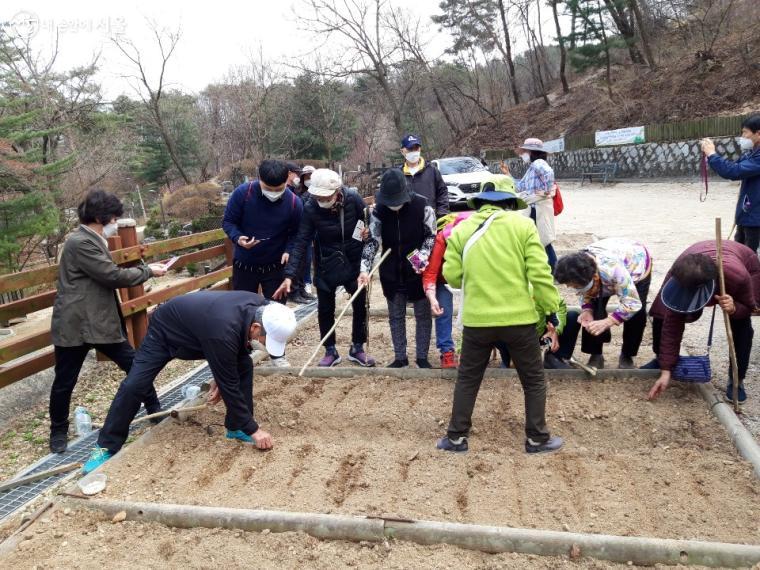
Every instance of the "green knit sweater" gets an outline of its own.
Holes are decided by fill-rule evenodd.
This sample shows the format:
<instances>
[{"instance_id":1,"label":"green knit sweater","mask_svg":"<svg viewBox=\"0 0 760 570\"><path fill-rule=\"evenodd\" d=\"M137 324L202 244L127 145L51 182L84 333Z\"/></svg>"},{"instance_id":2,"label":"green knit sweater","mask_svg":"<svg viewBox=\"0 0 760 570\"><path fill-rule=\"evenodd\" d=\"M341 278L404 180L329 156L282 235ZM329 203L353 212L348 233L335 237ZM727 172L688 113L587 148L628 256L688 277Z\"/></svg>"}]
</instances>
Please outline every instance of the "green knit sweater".
<instances>
[{"instance_id":1,"label":"green knit sweater","mask_svg":"<svg viewBox=\"0 0 760 570\"><path fill-rule=\"evenodd\" d=\"M515 212L502 210L492 205L485 205L468 219L457 225L448 240L443 269L444 278L453 287L463 289L463 325L470 327L492 327L536 324L547 315L558 312L560 299L552 277L545 250L540 241L536 227L532 220ZM463 250L466 243L479 227L494 213L498 216L490 225L486 231L470 248L463 263Z\"/></svg>"}]
</instances>

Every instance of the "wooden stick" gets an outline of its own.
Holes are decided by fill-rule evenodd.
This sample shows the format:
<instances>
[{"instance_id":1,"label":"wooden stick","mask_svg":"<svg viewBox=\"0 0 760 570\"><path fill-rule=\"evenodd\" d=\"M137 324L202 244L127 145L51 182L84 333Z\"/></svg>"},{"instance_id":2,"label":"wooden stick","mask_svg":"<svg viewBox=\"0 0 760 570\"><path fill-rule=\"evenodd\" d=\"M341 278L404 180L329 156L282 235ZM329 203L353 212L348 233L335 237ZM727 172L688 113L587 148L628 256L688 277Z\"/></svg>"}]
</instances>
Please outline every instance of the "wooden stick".
<instances>
[{"instance_id":1,"label":"wooden stick","mask_svg":"<svg viewBox=\"0 0 760 570\"><path fill-rule=\"evenodd\" d=\"M202 410L207 408L207 404L201 404L203 405L173 409L150 414L133 420L132 424L134 424L153 419L169 416L178 417L181 412L193 412Z\"/></svg>"},{"instance_id":2,"label":"wooden stick","mask_svg":"<svg viewBox=\"0 0 760 570\"><path fill-rule=\"evenodd\" d=\"M75 462L56 467L52 469L35 473L30 475L18 478L7 482L0 485L0 493L13 489L20 486L56 475L72 471L81 467L83 463Z\"/></svg>"},{"instance_id":3,"label":"wooden stick","mask_svg":"<svg viewBox=\"0 0 760 570\"><path fill-rule=\"evenodd\" d=\"M736 355L729 315L724 310L723 313L727 339L729 347L730 362L732 369L733 403L735 412L740 413L738 398L739 385L737 360ZM716 243L717 261L719 276L720 293L722 296L726 295L724 271L722 261L722 241L721 218L715 218Z\"/></svg>"},{"instance_id":4,"label":"wooden stick","mask_svg":"<svg viewBox=\"0 0 760 570\"><path fill-rule=\"evenodd\" d=\"M358 287L355 293L351 297L344 307L331 329L325 334L316 347L314 351L307 361L300 370L298 377L302 376L304 372L313 359L314 359L327 338L334 332L343 316L364 287L364 285ZM376 265L371 270L368 275L370 280L376 271L389 255L391 251L389 248L382 256Z\"/></svg>"}]
</instances>

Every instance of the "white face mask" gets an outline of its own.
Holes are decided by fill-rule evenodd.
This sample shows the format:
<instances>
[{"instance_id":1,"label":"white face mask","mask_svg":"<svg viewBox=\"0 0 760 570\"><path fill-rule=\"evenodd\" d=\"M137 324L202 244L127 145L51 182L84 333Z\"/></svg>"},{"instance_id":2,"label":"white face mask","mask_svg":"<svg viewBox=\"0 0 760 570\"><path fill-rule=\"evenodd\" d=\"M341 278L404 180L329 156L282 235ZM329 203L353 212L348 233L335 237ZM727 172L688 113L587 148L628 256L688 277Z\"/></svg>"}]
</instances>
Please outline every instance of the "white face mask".
<instances>
[{"instance_id":1,"label":"white face mask","mask_svg":"<svg viewBox=\"0 0 760 570\"><path fill-rule=\"evenodd\" d=\"M285 191L284 190L280 191L272 191L266 190L262 188L262 194L273 203L282 197Z\"/></svg>"},{"instance_id":2,"label":"white face mask","mask_svg":"<svg viewBox=\"0 0 760 570\"><path fill-rule=\"evenodd\" d=\"M408 151L405 156L406 161L409 163L414 164L418 162L422 153L419 151Z\"/></svg>"},{"instance_id":3,"label":"white face mask","mask_svg":"<svg viewBox=\"0 0 760 570\"><path fill-rule=\"evenodd\" d=\"M595 280L592 278L590 282L585 286L581 288L580 288L576 290L581 294L585 293L591 290L595 283Z\"/></svg>"},{"instance_id":4,"label":"white face mask","mask_svg":"<svg viewBox=\"0 0 760 570\"><path fill-rule=\"evenodd\" d=\"M303 182L305 183L303 183L306 188L309 188L311 185L311 179L308 179Z\"/></svg>"},{"instance_id":5,"label":"white face mask","mask_svg":"<svg viewBox=\"0 0 760 570\"><path fill-rule=\"evenodd\" d=\"M297 177L292 180L292 186L298 186L300 182L300 178L298 177Z\"/></svg>"},{"instance_id":6,"label":"white face mask","mask_svg":"<svg viewBox=\"0 0 760 570\"><path fill-rule=\"evenodd\" d=\"M522 153L520 156L524 163L529 163L530 161L530 154L528 153Z\"/></svg>"},{"instance_id":7,"label":"white face mask","mask_svg":"<svg viewBox=\"0 0 760 570\"><path fill-rule=\"evenodd\" d=\"M337 200L337 196L333 196L332 200L326 201L321 201L317 200L317 204L322 208L327 209L331 208L336 202Z\"/></svg>"},{"instance_id":8,"label":"white face mask","mask_svg":"<svg viewBox=\"0 0 760 570\"><path fill-rule=\"evenodd\" d=\"M740 137L739 140L739 145L742 151L749 151L753 149L754 147L754 143L751 139L744 137Z\"/></svg>"},{"instance_id":9,"label":"white face mask","mask_svg":"<svg viewBox=\"0 0 760 570\"><path fill-rule=\"evenodd\" d=\"M112 222L103 226L103 235L107 238L115 235L118 230L118 226L117 222Z\"/></svg>"},{"instance_id":10,"label":"white face mask","mask_svg":"<svg viewBox=\"0 0 760 570\"><path fill-rule=\"evenodd\" d=\"M401 210L403 208L404 204L397 206L388 206L389 209L395 212L397 212Z\"/></svg>"}]
</instances>

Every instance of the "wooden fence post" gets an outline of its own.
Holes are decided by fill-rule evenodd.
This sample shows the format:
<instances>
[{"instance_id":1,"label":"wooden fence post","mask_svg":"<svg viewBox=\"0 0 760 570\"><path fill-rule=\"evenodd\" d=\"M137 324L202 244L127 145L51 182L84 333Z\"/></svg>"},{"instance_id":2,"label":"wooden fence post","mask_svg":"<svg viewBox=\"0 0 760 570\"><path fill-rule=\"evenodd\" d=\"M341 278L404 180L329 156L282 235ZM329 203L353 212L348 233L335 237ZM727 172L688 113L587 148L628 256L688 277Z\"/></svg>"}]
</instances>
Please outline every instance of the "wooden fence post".
<instances>
[{"instance_id":1,"label":"wooden fence post","mask_svg":"<svg viewBox=\"0 0 760 570\"><path fill-rule=\"evenodd\" d=\"M135 349L139 347L147 332L148 319L146 310L132 315L128 318L128 331L131 327L132 335L132 342ZM135 219L125 218L118 220L118 235L124 248L130 247L138 245ZM127 288L127 300L139 297L145 294L143 285ZM135 266L141 264L141 261L135 261L125 265L130 266Z\"/></svg>"}]
</instances>

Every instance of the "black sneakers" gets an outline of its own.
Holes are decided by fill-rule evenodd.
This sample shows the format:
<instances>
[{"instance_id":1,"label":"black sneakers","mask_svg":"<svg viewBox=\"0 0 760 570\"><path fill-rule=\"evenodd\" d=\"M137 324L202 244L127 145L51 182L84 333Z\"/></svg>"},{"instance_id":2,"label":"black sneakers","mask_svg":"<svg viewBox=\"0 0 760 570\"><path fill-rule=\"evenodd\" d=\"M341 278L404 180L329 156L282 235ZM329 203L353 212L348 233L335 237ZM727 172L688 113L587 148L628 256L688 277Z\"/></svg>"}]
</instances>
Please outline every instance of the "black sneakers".
<instances>
[{"instance_id":1,"label":"black sneakers","mask_svg":"<svg viewBox=\"0 0 760 570\"><path fill-rule=\"evenodd\" d=\"M62 453L66 451L67 447L67 442L68 438L66 432L53 432L50 436L49 446L52 453Z\"/></svg>"},{"instance_id":2,"label":"black sneakers","mask_svg":"<svg viewBox=\"0 0 760 570\"><path fill-rule=\"evenodd\" d=\"M404 368L409 366L409 362L406 358L402 360L400 359L396 359L385 367L388 368Z\"/></svg>"}]
</instances>

